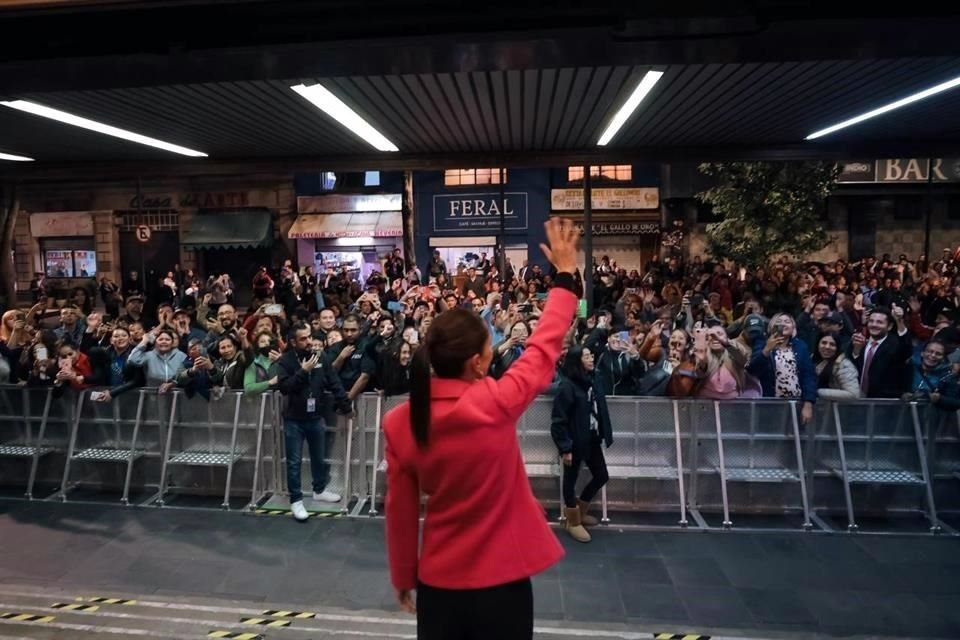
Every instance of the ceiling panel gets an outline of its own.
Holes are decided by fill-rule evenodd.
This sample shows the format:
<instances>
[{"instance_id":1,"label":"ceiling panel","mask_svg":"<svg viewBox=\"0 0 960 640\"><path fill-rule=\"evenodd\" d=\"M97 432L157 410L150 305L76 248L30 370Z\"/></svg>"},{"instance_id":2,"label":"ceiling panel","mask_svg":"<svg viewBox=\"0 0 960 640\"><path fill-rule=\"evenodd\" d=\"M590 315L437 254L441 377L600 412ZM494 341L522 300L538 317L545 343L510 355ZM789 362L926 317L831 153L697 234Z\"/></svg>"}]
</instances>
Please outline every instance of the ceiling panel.
<instances>
[{"instance_id":1,"label":"ceiling panel","mask_svg":"<svg viewBox=\"0 0 960 640\"><path fill-rule=\"evenodd\" d=\"M649 68L642 66L600 66L429 74L354 76L303 80L322 83L397 144L403 154L423 157L491 152L555 152L593 150L603 128ZM617 149L749 146L798 144L813 131L960 74L960 58L886 59L887 60L675 65L660 67L666 74L610 145ZM105 90L29 94L17 96L208 153L214 159L371 156L371 148L288 88L299 80L206 83ZM76 162L172 159L178 156L4 109L0 111L0 149L51 161ZM858 144L903 140L960 143L960 90L953 91L828 138Z\"/></svg>"}]
</instances>

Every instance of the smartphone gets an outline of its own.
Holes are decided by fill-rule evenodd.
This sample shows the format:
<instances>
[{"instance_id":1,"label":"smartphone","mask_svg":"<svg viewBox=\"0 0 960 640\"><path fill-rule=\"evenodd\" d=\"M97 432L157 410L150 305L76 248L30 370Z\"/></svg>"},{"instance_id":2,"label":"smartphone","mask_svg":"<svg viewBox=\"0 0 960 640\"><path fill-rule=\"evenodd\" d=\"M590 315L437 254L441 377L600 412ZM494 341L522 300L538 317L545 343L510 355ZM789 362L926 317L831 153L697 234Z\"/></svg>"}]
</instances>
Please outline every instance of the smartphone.
<instances>
[{"instance_id":1,"label":"smartphone","mask_svg":"<svg viewBox=\"0 0 960 640\"><path fill-rule=\"evenodd\" d=\"M579 319L585 319L587 316L587 301L584 299L580 299L578 302L576 317Z\"/></svg>"},{"instance_id":2,"label":"smartphone","mask_svg":"<svg viewBox=\"0 0 960 640\"><path fill-rule=\"evenodd\" d=\"M387 309L392 312L402 312L406 309L402 303L394 301L389 301L387 304Z\"/></svg>"},{"instance_id":3,"label":"smartphone","mask_svg":"<svg viewBox=\"0 0 960 640\"><path fill-rule=\"evenodd\" d=\"M548 294L546 293L537 293L535 297L536 297L537 300L546 300Z\"/></svg>"},{"instance_id":4,"label":"smartphone","mask_svg":"<svg viewBox=\"0 0 960 640\"><path fill-rule=\"evenodd\" d=\"M283 305L279 304L271 304L266 307L264 311L265 315L271 316L275 316L280 315L283 311Z\"/></svg>"},{"instance_id":5,"label":"smartphone","mask_svg":"<svg viewBox=\"0 0 960 640\"><path fill-rule=\"evenodd\" d=\"M622 343L627 344L629 341L629 331L621 331L616 334L618 340Z\"/></svg>"},{"instance_id":6,"label":"smartphone","mask_svg":"<svg viewBox=\"0 0 960 640\"><path fill-rule=\"evenodd\" d=\"M705 351L707 347L707 335L705 329L700 328L695 330L694 345L695 350L700 351Z\"/></svg>"},{"instance_id":7,"label":"smartphone","mask_svg":"<svg viewBox=\"0 0 960 640\"><path fill-rule=\"evenodd\" d=\"M527 303L522 305L518 306L518 311L523 313L527 313L531 312L533 308L532 304Z\"/></svg>"},{"instance_id":8,"label":"smartphone","mask_svg":"<svg viewBox=\"0 0 960 640\"><path fill-rule=\"evenodd\" d=\"M90 400L95 401L101 401L105 396L105 392L96 391L90 392Z\"/></svg>"},{"instance_id":9,"label":"smartphone","mask_svg":"<svg viewBox=\"0 0 960 640\"><path fill-rule=\"evenodd\" d=\"M48 351L46 347L41 345L41 346L37 347L35 351L35 358L39 361L43 361L48 359Z\"/></svg>"}]
</instances>

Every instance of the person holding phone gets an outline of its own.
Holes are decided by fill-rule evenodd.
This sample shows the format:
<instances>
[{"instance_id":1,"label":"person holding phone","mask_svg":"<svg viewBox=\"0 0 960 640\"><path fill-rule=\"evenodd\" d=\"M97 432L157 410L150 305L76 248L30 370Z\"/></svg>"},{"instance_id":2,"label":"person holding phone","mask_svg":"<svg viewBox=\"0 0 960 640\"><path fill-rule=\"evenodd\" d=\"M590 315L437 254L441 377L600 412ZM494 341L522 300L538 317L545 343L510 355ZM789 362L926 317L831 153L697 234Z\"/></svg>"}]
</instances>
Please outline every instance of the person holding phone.
<instances>
[{"instance_id":1,"label":"person holding phone","mask_svg":"<svg viewBox=\"0 0 960 640\"><path fill-rule=\"evenodd\" d=\"M496 379L501 378L515 361L521 357L525 350L530 331L526 321L518 320L512 324L508 333L508 338L498 345L495 351L490 373Z\"/></svg>"},{"instance_id":2,"label":"person holding phone","mask_svg":"<svg viewBox=\"0 0 960 640\"><path fill-rule=\"evenodd\" d=\"M694 329L693 354L699 381L696 393L696 397L717 400L735 399L741 397L748 385L745 369L748 359L747 354L734 343L730 342L723 327Z\"/></svg>"},{"instance_id":3,"label":"person holding phone","mask_svg":"<svg viewBox=\"0 0 960 640\"><path fill-rule=\"evenodd\" d=\"M613 441L612 428L603 385L595 374L594 357L590 350L576 345L569 349L562 363L560 383L552 405L551 434L564 466L562 487L566 518L566 529L575 541L586 543L591 541L591 536L584 527L598 524L597 519L588 514L590 503L609 479L602 446L610 447ZM578 499L575 492L579 470L584 463L593 477L582 491Z\"/></svg>"},{"instance_id":4,"label":"person holding phone","mask_svg":"<svg viewBox=\"0 0 960 640\"><path fill-rule=\"evenodd\" d=\"M747 370L760 381L763 391L763 396L797 400L801 402L801 420L804 425L813 419L815 402L818 396L817 372L810 352L806 345L797 335L796 324L790 315L782 313L773 316L768 327L769 338L758 336L753 343L753 353Z\"/></svg>"},{"instance_id":5,"label":"person holding phone","mask_svg":"<svg viewBox=\"0 0 960 640\"><path fill-rule=\"evenodd\" d=\"M61 342L58 351L58 370L53 384L58 387L68 386L73 389L78 391L90 386L93 376L93 370L87 355L83 353L71 342L67 340Z\"/></svg>"}]
</instances>

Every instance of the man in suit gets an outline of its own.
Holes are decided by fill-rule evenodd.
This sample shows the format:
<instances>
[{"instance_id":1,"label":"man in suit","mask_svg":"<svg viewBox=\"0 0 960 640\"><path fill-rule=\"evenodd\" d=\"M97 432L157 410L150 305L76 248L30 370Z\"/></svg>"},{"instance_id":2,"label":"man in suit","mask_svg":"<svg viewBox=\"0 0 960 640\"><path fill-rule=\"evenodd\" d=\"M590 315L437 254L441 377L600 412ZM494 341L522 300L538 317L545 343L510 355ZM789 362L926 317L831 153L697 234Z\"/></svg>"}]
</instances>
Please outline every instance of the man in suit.
<instances>
[{"instance_id":1,"label":"man in suit","mask_svg":"<svg viewBox=\"0 0 960 640\"><path fill-rule=\"evenodd\" d=\"M861 390L864 397L873 398L899 398L907 390L906 365L912 354L912 347L904 319L904 309L895 305L892 311L881 307L875 308L869 313L865 337L861 332L854 335L851 348L851 356L860 374Z\"/></svg>"}]
</instances>

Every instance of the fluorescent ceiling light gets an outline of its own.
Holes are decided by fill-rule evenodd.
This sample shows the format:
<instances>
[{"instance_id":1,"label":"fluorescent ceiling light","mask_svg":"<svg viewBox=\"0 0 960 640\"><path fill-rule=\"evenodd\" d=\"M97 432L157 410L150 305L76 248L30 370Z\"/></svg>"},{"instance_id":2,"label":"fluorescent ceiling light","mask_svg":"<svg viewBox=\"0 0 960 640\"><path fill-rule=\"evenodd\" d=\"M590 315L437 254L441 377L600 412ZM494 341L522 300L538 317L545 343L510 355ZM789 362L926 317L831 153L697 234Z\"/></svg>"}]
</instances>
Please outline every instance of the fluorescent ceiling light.
<instances>
[{"instance_id":1,"label":"fluorescent ceiling light","mask_svg":"<svg viewBox=\"0 0 960 640\"><path fill-rule=\"evenodd\" d=\"M15 161L25 162L34 161L34 158L23 156L11 154L0 152L0 160Z\"/></svg>"},{"instance_id":2,"label":"fluorescent ceiling light","mask_svg":"<svg viewBox=\"0 0 960 640\"><path fill-rule=\"evenodd\" d=\"M195 157L207 157L205 153L145 136L62 111L24 100L17 100L13 101L0 101L1 105L96 132L183 155Z\"/></svg>"},{"instance_id":3,"label":"fluorescent ceiling light","mask_svg":"<svg viewBox=\"0 0 960 640\"><path fill-rule=\"evenodd\" d=\"M398 147L358 114L323 86L319 84L308 86L300 84L290 87L296 92L355 134L378 150L394 152L399 151Z\"/></svg>"},{"instance_id":4,"label":"fluorescent ceiling light","mask_svg":"<svg viewBox=\"0 0 960 640\"><path fill-rule=\"evenodd\" d=\"M824 136L839 130L859 123L945 91L960 86L960 77L957 77L878 108L818 131L806 136L805 140L810 140Z\"/></svg>"},{"instance_id":5,"label":"fluorescent ceiling light","mask_svg":"<svg viewBox=\"0 0 960 640\"><path fill-rule=\"evenodd\" d=\"M615 115L597 142L597 146L604 146L608 144L637 108L656 83L665 73L660 71L648 71L641 80L634 91Z\"/></svg>"}]
</instances>

